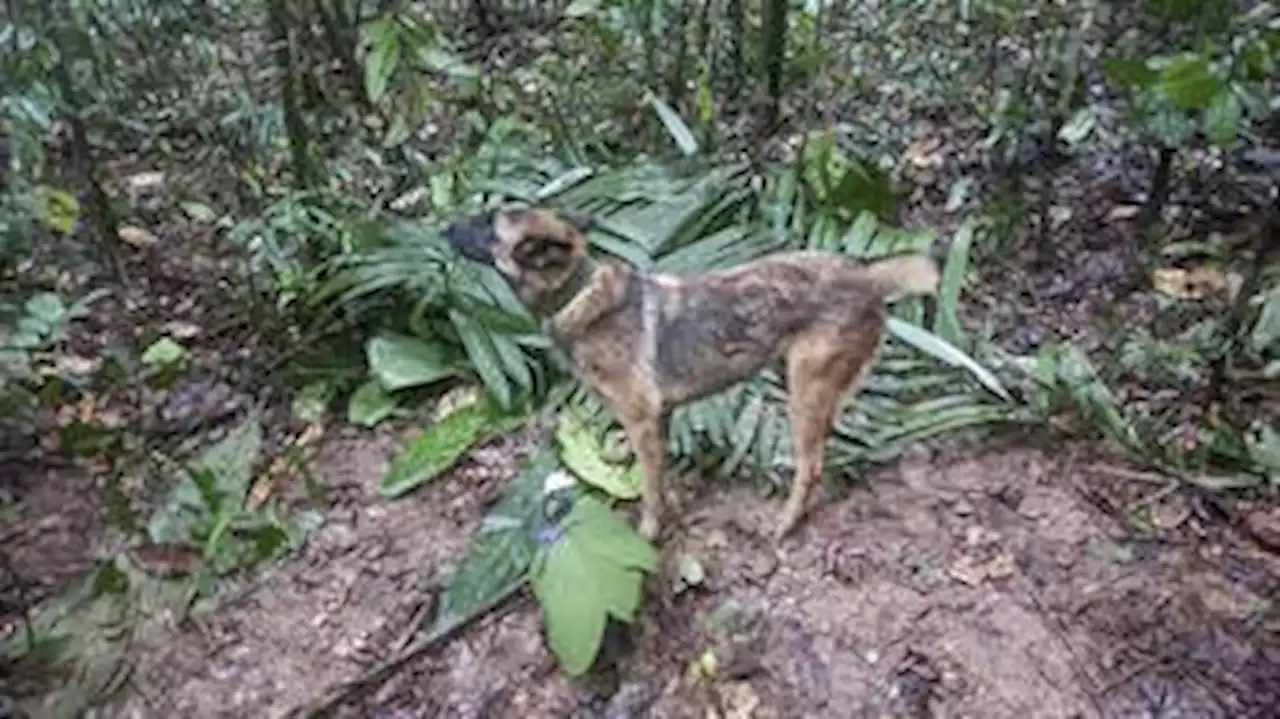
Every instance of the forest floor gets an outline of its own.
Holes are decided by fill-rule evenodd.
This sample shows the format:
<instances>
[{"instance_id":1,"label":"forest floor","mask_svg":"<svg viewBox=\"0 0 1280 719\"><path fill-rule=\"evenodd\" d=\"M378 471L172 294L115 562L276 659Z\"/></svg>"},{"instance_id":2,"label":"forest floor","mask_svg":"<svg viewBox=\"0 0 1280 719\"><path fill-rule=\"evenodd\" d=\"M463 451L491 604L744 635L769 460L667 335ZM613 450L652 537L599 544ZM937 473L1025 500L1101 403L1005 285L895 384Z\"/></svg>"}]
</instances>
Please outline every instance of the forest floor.
<instances>
[{"instance_id":1,"label":"forest floor","mask_svg":"<svg viewBox=\"0 0 1280 719\"><path fill-rule=\"evenodd\" d=\"M1280 703L1280 623L1271 604L1280 586L1280 559L1249 535L1207 519L1193 497L1161 492L1083 446L1048 450L1006 440L993 447L930 449L871 475L842 497L829 496L796 536L777 547L762 537L779 502L748 487L686 480L677 484L679 514L662 548L664 571L652 579L633 649L619 663L614 686L567 680L542 642L536 603L522 596L411 663L337 714L352 717L1265 717ZM515 459L537 436L508 437L476 450L454 473L405 499L388 503L376 498L376 480L398 443L394 434L338 436L324 443L314 466L331 499L326 522L298 557L267 570L235 598L182 630L162 613L143 619L123 661L131 670L122 690L96 717L279 717L297 709L403 646L483 517L486 504L515 472ZM95 507L76 493L80 477L41 482L23 498L16 550L27 571L74 566L76 550L92 541ZM1132 501L1149 501L1159 528L1140 540L1115 514ZM677 594L674 580L681 555L694 556L705 569L705 582ZM718 679L708 684L691 679L690 664L709 648L719 661Z\"/></svg>"},{"instance_id":2,"label":"forest floor","mask_svg":"<svg viewBox=\"0 0 1280 719\"><path fill-rule=\"evenodd\" d=\"M340 707L339 717L424 717L1270 717L1280 698L1280 507L1219 502L1207 493L1134 470L1096 446L1007 437L926 448L827 496L795 535L777 546L764 538L781 501L747 485L686 478L672 483L675 507L662 548L663 572L652 577L632 645L609 676L571 682L543 643L536 603L523 593ZM407 645L493 501L514 475L522 452L546 439L533 430L480 445L441 479L393 502L380 498L375 487L390 458L419 425L399 421L375 430L298 425L276 397L268 454L301 437L313 455L307 466L323 495L323 523L297 555L265 569L196 620L178 623L167 610L139 616L115 662L111 698L94 717L284 717ZM135 281L107 312L96 312L72 347L87 357L163 325L185 331L193 367L159 396L131 389L113 424L185 436L217 426L256 403L250 364L248 380L221 372L228 357L249 358L258 350L218 293L226 268L200 254L207 236L167 246L177 227L131 259ZM2 537L8 572L27 603L55 596L112 548L92 463L58 462L7 467L0 482L10 501ZM1051 335L1101 347L1098 315L1151 305L1150 295L1116 292L1133 269L1111 234L1092 225L1064 235L1038 269L983 289L983 310L1006 321L1005 343L1030 347ZM28 677L4 685L33 716L46 716L59 683ZM694 557L706 573L698 586L677 587L682 557ZM709 649L719 663L715 681L695 680L689 667ZM304 495L296 471L274 484L282 495ZM1107 214L1109 203L1077 198L1075 205ZM3 623L17 628L21 617L8 612Z\"/></svg>"}]
</instances>

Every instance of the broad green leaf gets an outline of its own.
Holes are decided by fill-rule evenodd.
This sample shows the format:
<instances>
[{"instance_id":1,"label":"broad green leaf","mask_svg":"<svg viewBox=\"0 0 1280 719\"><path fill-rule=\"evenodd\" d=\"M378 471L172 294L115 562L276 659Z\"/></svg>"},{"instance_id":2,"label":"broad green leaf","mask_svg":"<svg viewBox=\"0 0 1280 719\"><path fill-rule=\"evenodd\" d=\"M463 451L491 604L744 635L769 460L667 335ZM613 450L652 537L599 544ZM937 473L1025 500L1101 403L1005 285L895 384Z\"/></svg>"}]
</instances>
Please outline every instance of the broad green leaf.
<instances>
[{"instance_id":1,"label":"broad green leaf","mask_svg":"<svg viewBox=\"0 0 1280 719\"><path fill-rule=\"evenodd\" d=\"M408 336L392 334L384 334L371 338L365 346L370 371L384 388L389 391L430 384L458 375L458 368L443 348Z\"/></svg>"},{"instance_id":2,"label":"broad green leaf","mask_svg":"<svg viewBox=\"0 0 1280 719\"><path fill-rule=\"evenodd\" d=\"M589 495L578 497L564 522L562 536L546 550L532 577L533 590L542 608L548 642L567 674L577 677L589 669L598 653L607 619L611 616L622 621L632 621L642 595L644 571L654 571L658 565L656 552L627 524L602 503Z\"/></svg>"},{"instance_id":3,"label":"broad green leaf","mask_svg":"<svg viewBox=\"0 0 1280 719\"><path fill-rule=\"evenodd\" d=\"M457 409L424 431L393 459L379 485L380 494L385 497L401 496L426 482L431 481L450 468L497 423L498 417L491 405L483 399Z\"/></svg>"},{"instance_id":4,"label":"broad green leaf","mask_svg":"<svg viewBox=\"0 0 1280 719\"><path fill-rule=\"evenodd\" d=\"M1161 72L1161 87L1175 106L1183 110L1201 110L1206 108L1217 94L1224 89L1223 84L1215 74L1207 59L1198 55L1185 53L1170 59Z\"/></svg>"},{"instance_id":5,"label":"broad green leaf","mask_svg":"<svg viewBox=\"0 0 1280 719\"><path fill-rule=\"evenodd\" d=\"M170 366L182 361L186 356L187 350L180 344L168 337L163 337L152 344L145 350L140 359L143 364L149 366Z\"/></svg>"},{"instance_id":6,"label":"broad green leaf","mask_svg":"<svg viewBox=\"0 0 1280 719\"><path fill-rule=\"evenodd\" d=\"M878 229L878 221L875 214L869 211L862 211L858 216L846 234L843 241L845 252L851 256L863 258L868 256L874 237Z\"/></svg>"},{"instance_id":7,"label":"broad green leaf","mask_svg":"<svg viewBox=\"0 0 1280 719\"><path fill-rule=\"evenodd\" d=\"M1204 121L1205 133L1210 142L1220 146L1230 146L1236 141L1243 118L1243 108L1239 98L1231 88L1227 87L1217 94L1205 112Z\"/></svg>"},{"instance_id":8,"label":"broad green leaf","mask_svg":"<svg viewBox=\"0 0 1280 719\"><path fill-rule=\"evenodd\" d=\"M541 448L522 462L518 475L486 517L439 599L432 630L437 631L455 624L495 598L529 569L536 552L534 536L541 512L545 480L557 467L555 455L549 448Z\"/></svg>"},{"instance_id":9,"label":"broad green leaf","mask_svg":"<svg viewBox=\"0 0 1280 719\"><path fill-rule=\"evenodd\" d=\"M602 582L617 581L617 570L598 570L591 556L582 551L581 543L561 538L546 554L532 580L533 591L542 609L544 627L548 643L564 670L571 676L580 676L590 668L599 650L608 615L600 595Z\"/></svg>"},{"instance_id":10,"label":"broad green leaf","mask_svg":"<svg viewBox=\"0 0 1280 719\"><path fill-rule=\"evenodd\" d=\"M651 106L657 114L681 152L686 156L696 155L699 150L699 145L692 131L676 111L651 92L647 92L645 102Z\"/></svg>"},{"instance_id":11,"label":"broad green leaf","mask_svg":"<svg viewBox=\"0 0 1280 719\"><path fill-rule=\"evenodd\" d=\"M1110 81L1124 87L1140 90L1148 88L1159 79L1159 73L1151 68L1145 61L1132 59L1114 58L1104 62L1103 66L1105 74Z\"/></svg>"},{"instance_id":12,"label":"broad green leaf","mask_svg":"<svg viewBox=\"0 0 1280 719\"><path fill-rule=\"evenodd\" d=\"M367 95L372 102L380 102L388 87L392 76L399 62L402 48L397 25L393 18L387 17L374 22L370 34L371 45L365 64L365 73L364 82Z\"/></svg>"},{"instance_id":13,"label":"broad green leaf","mask_svg":"<svg viewBox=\"0 0 1280 719\"><path fill-rule=\"evenodd\" d=\"M1148 127L1153 136L1167 148L1180 149L1189 141L1196 131L1196 125L1192 118L1185 113L1172 108L1164 107L1157 111L1148 121Z\"/></svg>"},{"instance_id":14,"label":"broad green leaf","mask_svg":"<svg viewBox=\"0 0 1280 719\"><path fill-rule=\"evenodd\" d=\"M975 225L972 219L966 219L953 238L943 270L938 294L937 307L933 330L938 336L956 346L963 345L965 340L963 329L958 318L959 296L967 272L970 252L975 230Z\"/></svg>"},{"instance_id":15,"label":"broad green leaf","mask_svg":"<svg viewBox=\"0 0 1280 719\"><path fill-rule=\"evenodd\" d=\"M605 461L601 455L602 448L592 435L590 428L571 411L561 412L555 437L560 447L560 458L572 472L586 483L593 485L619 499L630 500L639 497L643 477L638 464L629 467L619 466Z\"/></svg>"},{"instance_id":16,"label":"broad green leaf","mask_svg":"<svg viewBox=\"0 0 1280 719\"><path fill-rule=\"evenodd\" d=\"M644 540L629 524L606 505L590 496L584 496L575 503L575 510L565 519L564 529L568 534L578 531L580 525L589 525L591 542L587 543L586 550L599 558L626 568L652 572L658 569L658 556L653 546Z\"/></svg>"},{"instance_id":17,"label":"broad green leaf","mask_svg":"<svg viewBox=\"0 0 1280 719\"><path fill-rule=\"evenodd\" d=\"M890 316L887 320L887 327L893 336L909 345L950 365L967 370L985 387L1002 399L1008 401L1013 399L993 374L964 352L945 340L919 327Z\"/></svg>"},{"instance_id":18,"label":"broad green leaf","mask_svg":"<svg viewBox=\"0 0 1280 719\"><path fill-rule=\"evenodd\" d=\"M24 307L28 318L37 321L39 334L48 334L57 329L66 314L66 308L60 296L52 292L42 292L34 295L27 300Z\"/></svg>"},{"instance_id":19,"label":"broad green leaf","mask_svg":"<svg viewBox=\"0 0 1280 719\"><path fill-rule=\"evenodd\" d=\"M397 405L395 398L385 391L379 382L375 380L369 380L361 385L349 398L347 418L350 423L366 427L373 427L394 413Z\"/></svg>"},{"instance_id":20,"label":"broad green leaf","mask_svg":"<svg viewBox=\"0 0 1280 719\"><path fill-rule=\"evenodd\" d=\"M510 408L512 401L512 393L511 384L503 369L502 360L498 353L488 332L471 316L455 309L449 309L449 317L466 351L469 361L485 386L502 408Z\"/></svg>"}]
</instances>

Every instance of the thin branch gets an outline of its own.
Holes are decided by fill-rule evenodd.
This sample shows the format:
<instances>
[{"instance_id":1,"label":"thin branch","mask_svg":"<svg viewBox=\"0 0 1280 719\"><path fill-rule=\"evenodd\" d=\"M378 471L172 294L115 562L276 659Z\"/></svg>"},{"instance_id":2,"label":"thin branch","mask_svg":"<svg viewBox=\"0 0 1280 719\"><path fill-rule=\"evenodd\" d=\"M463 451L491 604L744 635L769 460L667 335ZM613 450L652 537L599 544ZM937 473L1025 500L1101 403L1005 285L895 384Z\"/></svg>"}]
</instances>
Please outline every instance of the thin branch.
<instances>
[{"instance_id":1,"label":"thin branch","mask_svg":"<svg viewBox=\"0 0 1280 719\"><path fill-rule=\"evenodd\" d=\"M331 688L319 698L307 704L290 710L285 716L290 718L303 717L309 719L330 716L332 712L345 702L365 695L383 684L404 665L446 643L475 621L497 611L525 585L528 576L522 575L486 602L476 607L471 613L459 617L411 643L388 659L357 677Z\"/></svg>"}]
</instances>

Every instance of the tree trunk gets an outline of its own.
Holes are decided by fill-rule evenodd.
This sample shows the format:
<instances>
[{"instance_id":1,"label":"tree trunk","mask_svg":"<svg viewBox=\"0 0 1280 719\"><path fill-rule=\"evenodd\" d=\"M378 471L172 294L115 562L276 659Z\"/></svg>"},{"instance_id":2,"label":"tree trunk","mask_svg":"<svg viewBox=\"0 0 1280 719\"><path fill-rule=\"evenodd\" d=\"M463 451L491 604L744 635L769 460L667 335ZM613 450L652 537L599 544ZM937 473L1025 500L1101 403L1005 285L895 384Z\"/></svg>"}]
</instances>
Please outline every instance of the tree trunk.
<instances>
[{"instance_id":1,"label":"tree trunk","mask_svg":"<svg viewBox=\"0 0 1280 719\"><path fill-rule=\"evenodd\" d=\"M767 82L768 102L765 117L765 125L770 131L776 126L780 109L785 62L787 27L789 4L784 0L765 0L763 23L762 64L765 70Z\"/></svg>"}]
</instances>

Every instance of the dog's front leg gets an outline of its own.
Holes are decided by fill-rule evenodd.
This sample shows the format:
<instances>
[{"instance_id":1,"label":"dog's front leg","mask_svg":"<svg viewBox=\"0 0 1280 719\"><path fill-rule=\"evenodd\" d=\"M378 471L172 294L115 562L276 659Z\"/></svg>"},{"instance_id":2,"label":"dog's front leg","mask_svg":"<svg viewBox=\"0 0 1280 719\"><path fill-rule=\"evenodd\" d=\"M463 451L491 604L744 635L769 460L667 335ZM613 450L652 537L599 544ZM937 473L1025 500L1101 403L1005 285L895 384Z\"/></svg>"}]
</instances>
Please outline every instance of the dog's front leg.
<instances>
[{"instance_id":1,"label":"dog's front leg","mask_svg":"<svg viewBox=\"0 0 1280 719\"><path fill-rule=\"evenodd\" d=\"M648 540L654 540L660 535L662 516L664 510L663 487L665 449L664 444L664 418L659 411L638 411L623 414L619 417L630 444L640 464L643 478L640 521L638 527L639 533Z\"/></svg>"}]
</instances>

